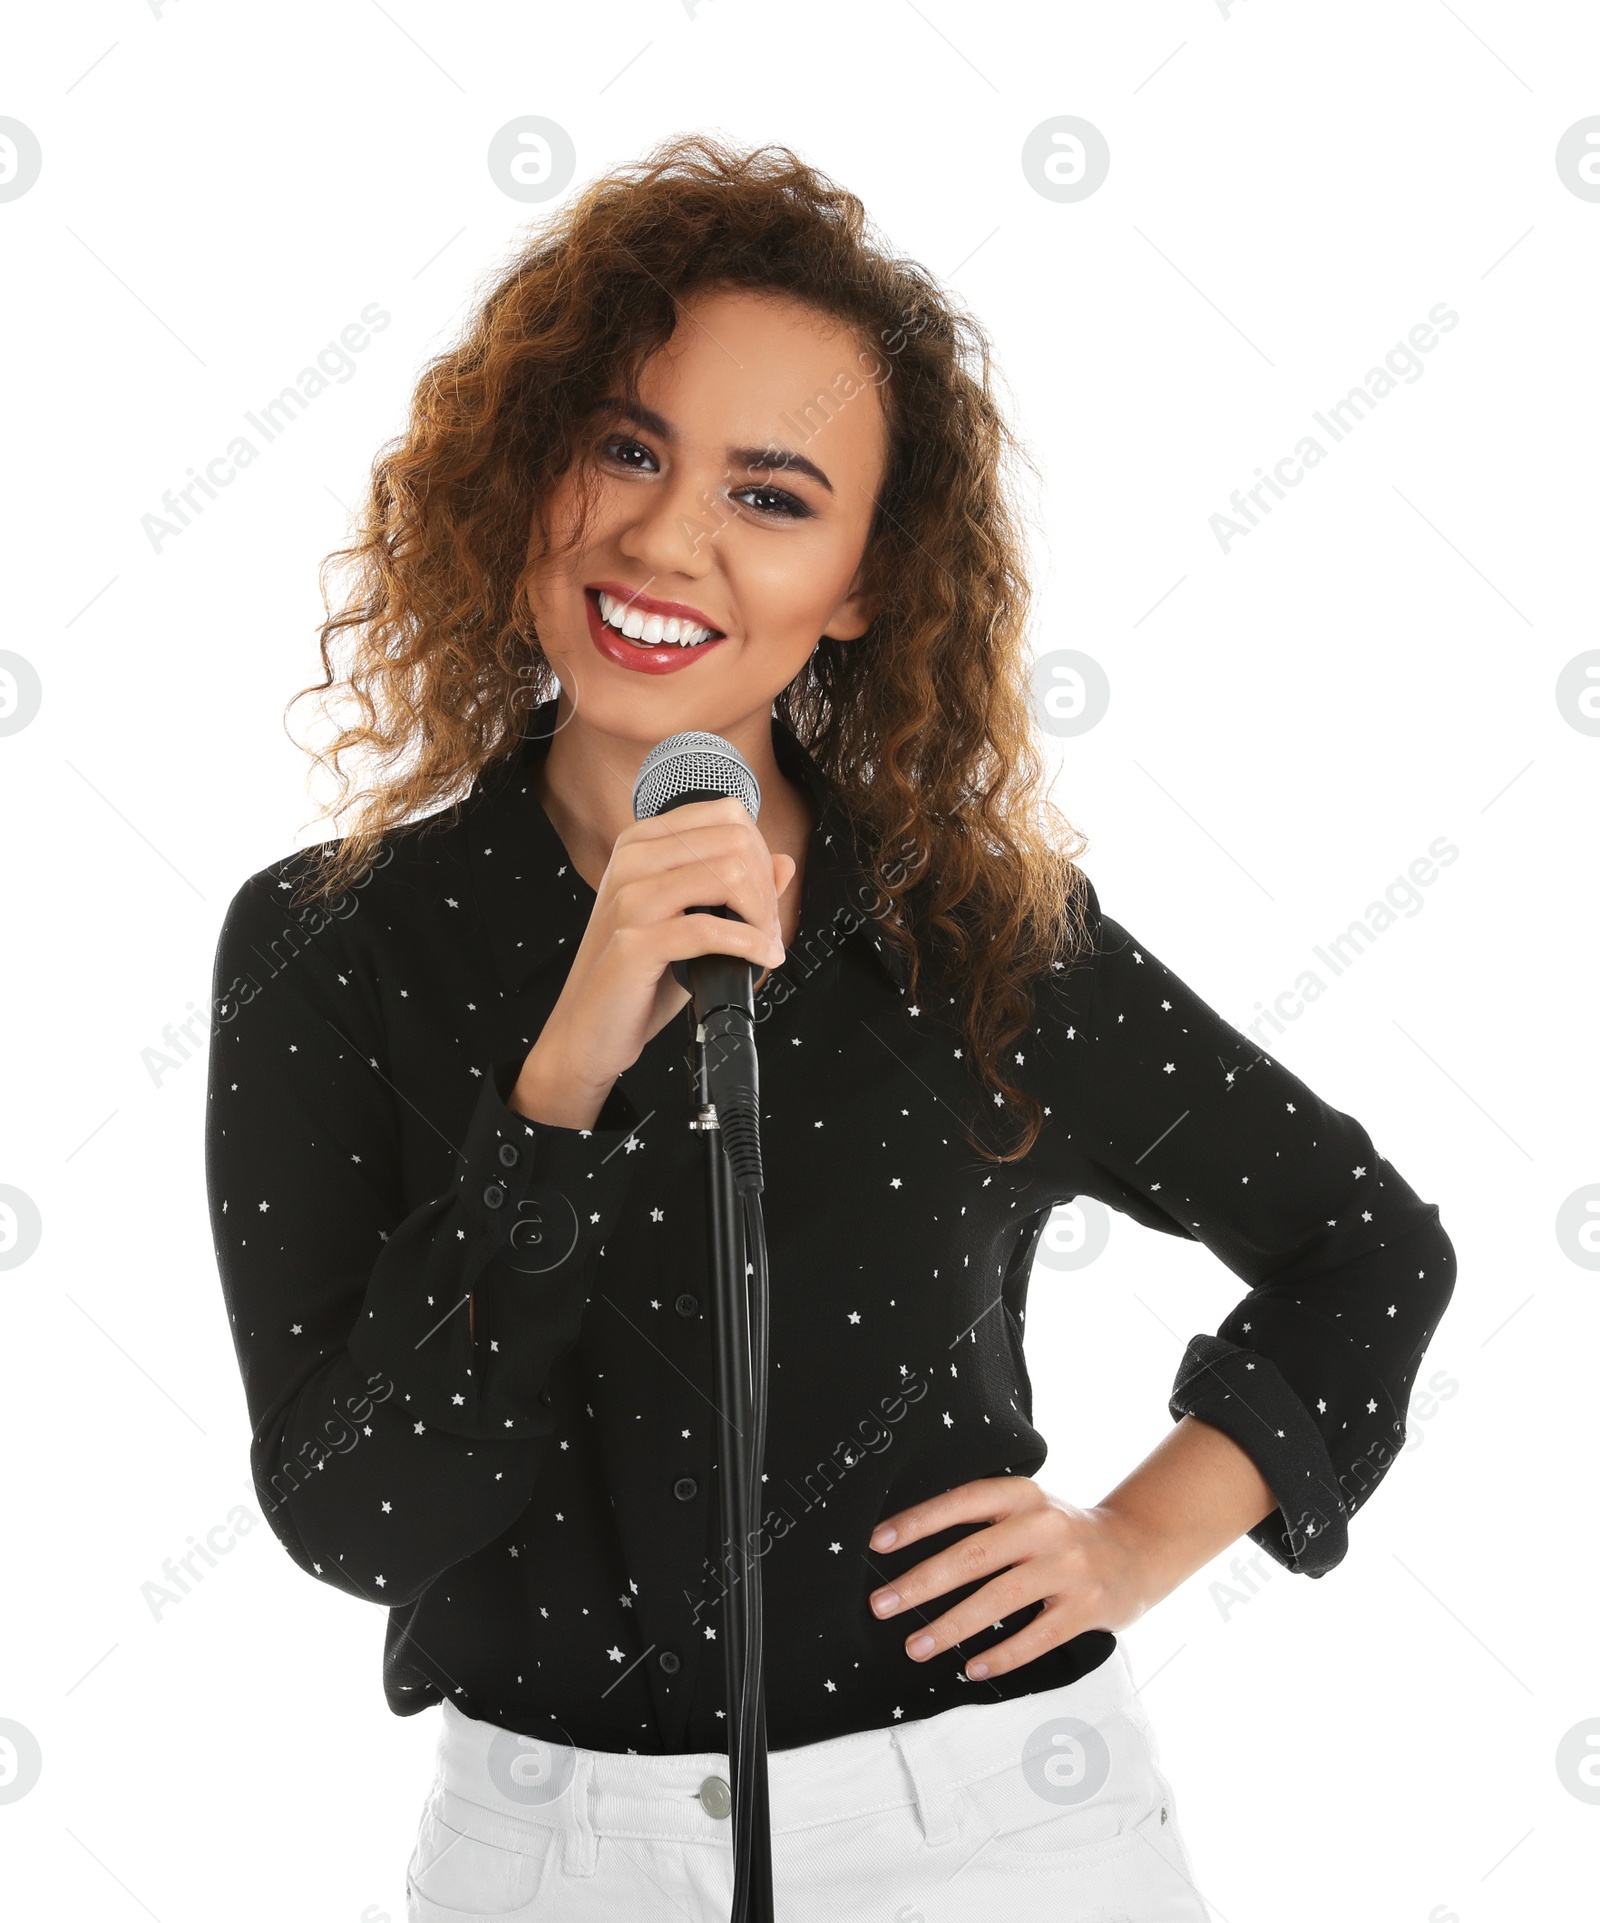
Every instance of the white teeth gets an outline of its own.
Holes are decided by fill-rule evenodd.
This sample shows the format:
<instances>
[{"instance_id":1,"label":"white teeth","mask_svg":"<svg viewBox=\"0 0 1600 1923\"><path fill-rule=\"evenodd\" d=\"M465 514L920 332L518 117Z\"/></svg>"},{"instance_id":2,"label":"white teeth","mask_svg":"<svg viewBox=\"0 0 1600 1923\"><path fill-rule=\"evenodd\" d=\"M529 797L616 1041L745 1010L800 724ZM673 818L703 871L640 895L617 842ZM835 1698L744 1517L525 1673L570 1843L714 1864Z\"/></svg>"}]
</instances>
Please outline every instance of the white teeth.
<instances>
[{"instance_id":1,"label":"white teeth","mask_svg":"<svg viewBox=\"0 0 1600 1923\"><path fill-rule=\"evenodd\" d=\"M622 603L602 590L597 594L602 620L632 639L649 646L672 645L683 647L699 645L709 639L714 631L677 618L665 618L655 614L643 615L634 607L624 608Z\"/></svg>"}]
</instances>

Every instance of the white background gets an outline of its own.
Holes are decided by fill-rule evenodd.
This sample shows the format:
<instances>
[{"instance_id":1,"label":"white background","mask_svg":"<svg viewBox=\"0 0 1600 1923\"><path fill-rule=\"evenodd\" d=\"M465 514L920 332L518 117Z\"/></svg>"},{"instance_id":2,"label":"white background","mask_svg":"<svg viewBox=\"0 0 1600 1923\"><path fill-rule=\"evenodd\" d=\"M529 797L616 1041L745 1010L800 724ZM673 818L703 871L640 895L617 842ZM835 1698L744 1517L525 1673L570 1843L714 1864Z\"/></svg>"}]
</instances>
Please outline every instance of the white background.
<instances>
[{"instance_id":1,"label":"white background","mask_svg":"<svg viewBox=\"0 0 1600 1923\"><path fill-rule=\"evenodd\" d=\"M141 1588L250 1496L247 1415L216 1279L202 1185L203 1057L153 1080L142 1056L206 997L220 911L245 874L322 832L282 710L316 674L317 562L341 542L374 450L402 425L411 382L539 209L508 199L485 165L489 138L510 118L543 113L571 132L581 182L677 130L786 141L859 194L888 240L944 277L992 334L1013 420L1037 459L1038 647L1091 654L1112 686L1103 721L1050 747L1106 908L1240 1027L1442 835L1461 851L1420 900L1269 1046L1326 1099L1357 1116L1454 1237L1461 1280L1421 1374L1455 1386L1413 1412L1410 1443L1326 1579L1205 1569L1127 1634L1202 1888L1222 1923L1450 1923L1577 1915L1600 1815L1558 1778L1557 1742L1599 1711L1591 1441L1599 1277L1562 1251L1556 1211L1600 1175L1592 1111L1596 739L1557 707L1562 666L1594 647L1595 317L1600 210L1557 176L1557 139L1600 108L1600 21L1581 6L1394 0L1312 8L1265 0L1155 0L1135 8L672 1L584 9L360 0L266 7L79 3L11 15L0 108L37 134L44 172L0 213L6 282L5 647L42 677L38 718L0 742L9 933L1 1176L42 1211L38 1253L0 1276L6 1539L0 1715L33 1731L45 1759L37 1787L0 1810L0 1893L19 1916L380 1923L397 1918L439 1712L395 1719L380 1692L381 1613L305 1579L261 1524L156 1620ZM1205 1250L1115 1221L1109 1250L1085 1271L1036 1270L1028 1344L1051 1489L1095 1502L1166 1432L1169 1383L1189 1335L1220 1323L1239 1287ZM393 323L200 519L155 552L140 523L374 300ZM1460 323L1263 523L1224 554L1208 523L1442 300ZM1061 113L1093 121L1111 146L1106 184L1072 205L1036 193L1019 161L1026 132Z\"/></svg>"}]
</instances>

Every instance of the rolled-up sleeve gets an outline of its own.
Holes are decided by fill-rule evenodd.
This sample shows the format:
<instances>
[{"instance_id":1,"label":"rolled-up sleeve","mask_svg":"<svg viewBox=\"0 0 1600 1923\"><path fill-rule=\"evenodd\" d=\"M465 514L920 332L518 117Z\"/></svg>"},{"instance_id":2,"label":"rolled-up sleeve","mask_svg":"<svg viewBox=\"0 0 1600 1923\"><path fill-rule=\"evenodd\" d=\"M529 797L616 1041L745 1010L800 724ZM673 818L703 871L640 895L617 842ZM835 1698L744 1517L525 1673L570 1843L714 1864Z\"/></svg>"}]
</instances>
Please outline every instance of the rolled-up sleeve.
<instances>
[{"instance_id":1,"label":"rolled-up sleeve","mask_svg":"<svg viewBox=\"0 0 1600 1923\"><path fill-rule=\"evenodd\" d=\"M1346 1554L1348 1521L1381 1481L1403 1445L1408 1401L1422 1358L1453 1292L1457 1258L1435 1204L1426 1203L1382 1155L1361 1123L1327 1103L1255 1041L1225 1021L1129 931L1103 912L1091 887L1089 986L1069 1054L1080 1095L1078 1137L1095 1196L1150 1226L1200 1241L1250 1288L1214 1333L1195 1334L1179 1365L1168 1408L1174 1421L1189 1413L1223 1430L1250 1455L1280 1503L1249 1535L1284 1567L1316 1577Z\"/></svg>"}]
</instances>

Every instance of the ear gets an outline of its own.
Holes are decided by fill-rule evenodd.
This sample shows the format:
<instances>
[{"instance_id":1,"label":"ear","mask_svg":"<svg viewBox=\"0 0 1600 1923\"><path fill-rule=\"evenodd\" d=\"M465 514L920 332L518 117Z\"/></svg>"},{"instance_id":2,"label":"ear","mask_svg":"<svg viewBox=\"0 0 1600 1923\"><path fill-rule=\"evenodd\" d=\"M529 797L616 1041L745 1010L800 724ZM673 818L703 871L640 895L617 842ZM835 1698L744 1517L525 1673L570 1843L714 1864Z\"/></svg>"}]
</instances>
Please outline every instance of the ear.
<instances>
[{"instance_id":1,"label":"ear","mask_svg":"<svg viewBox=\"0 0 1600 1923\"><path fill-rule=\"evenodd\" d=\"M859 639L881 610L881 597L862 586L862 576L858 574L846 596L833 609L823 627L823 638L845 641Z\"/></svg>"}]
</instances>

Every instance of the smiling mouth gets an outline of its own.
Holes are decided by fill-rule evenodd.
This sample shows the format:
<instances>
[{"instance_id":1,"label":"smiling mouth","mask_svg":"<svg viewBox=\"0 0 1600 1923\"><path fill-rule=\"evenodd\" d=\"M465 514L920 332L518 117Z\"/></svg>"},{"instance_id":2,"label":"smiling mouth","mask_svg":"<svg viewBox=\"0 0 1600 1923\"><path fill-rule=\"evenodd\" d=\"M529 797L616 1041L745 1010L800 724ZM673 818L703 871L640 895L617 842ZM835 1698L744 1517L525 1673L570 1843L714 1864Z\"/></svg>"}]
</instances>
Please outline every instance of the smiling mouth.
<instances>
[{"instance_id":1,"label":"smiling mouth","mask_svg":"<svg viewBox=\"0 0 1600 1923\"><path fill-rule=\"evenodd\" d=\"M720 630L683 619L646 612L602 590L585 588L583 592L597 611L602 624L643 650L668 649L690 650L725 637Z\"/></svg>"}]
</instances>

